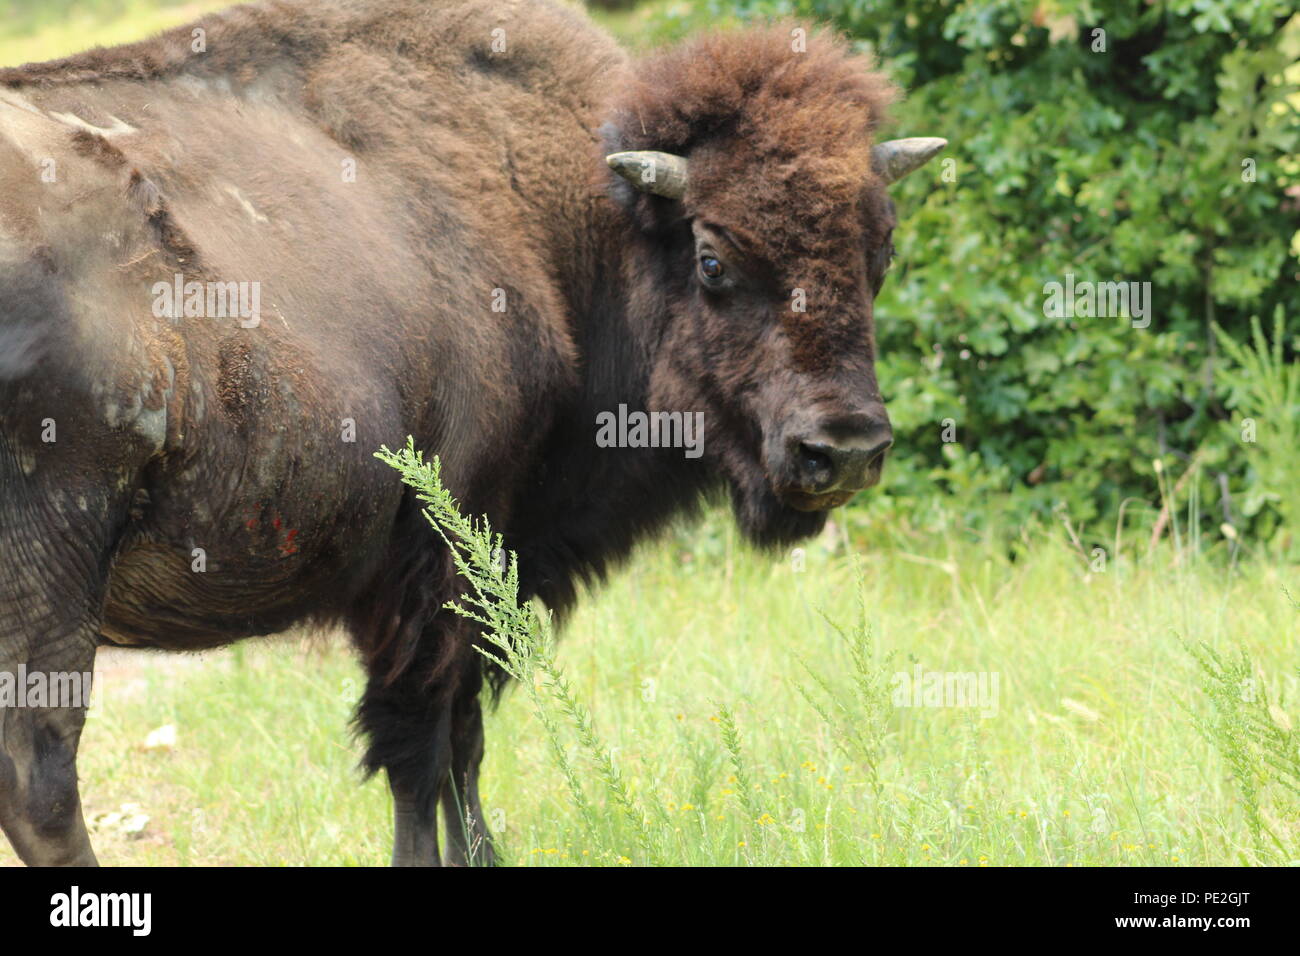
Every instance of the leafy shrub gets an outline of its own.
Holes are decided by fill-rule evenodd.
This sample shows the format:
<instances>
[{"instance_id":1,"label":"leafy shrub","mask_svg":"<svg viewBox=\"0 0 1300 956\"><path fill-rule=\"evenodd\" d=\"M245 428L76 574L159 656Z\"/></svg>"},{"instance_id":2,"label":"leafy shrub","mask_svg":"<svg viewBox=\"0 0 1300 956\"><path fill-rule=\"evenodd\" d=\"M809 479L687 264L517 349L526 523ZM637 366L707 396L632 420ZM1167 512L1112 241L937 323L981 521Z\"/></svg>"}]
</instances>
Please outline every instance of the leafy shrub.
<instances>
[{"instance_id":1,"label":"leafy shrub","mask_svg":"<svg viewBox=\"0 0 1300 956\"><path fill-rule=\"evenodd\" d=\"M1284 323L1280 308L1276 315L1271 345L1266 341L1258 319L1251 318L1251 347L1237 342L1215 325L1215 333L1224 352L1234 363L1224 377L1229 389L1228 406L1238 413L1237 420L1223 423L1225 433L1247 451L1248 490L1241 503L1242 512L1250 518L1269 508L1284 522L1275 538L1284 550L1295 546L1293 532L1300 527L1300 362L1286 363L1283 357Z\"/></svg>"}]
</instances>

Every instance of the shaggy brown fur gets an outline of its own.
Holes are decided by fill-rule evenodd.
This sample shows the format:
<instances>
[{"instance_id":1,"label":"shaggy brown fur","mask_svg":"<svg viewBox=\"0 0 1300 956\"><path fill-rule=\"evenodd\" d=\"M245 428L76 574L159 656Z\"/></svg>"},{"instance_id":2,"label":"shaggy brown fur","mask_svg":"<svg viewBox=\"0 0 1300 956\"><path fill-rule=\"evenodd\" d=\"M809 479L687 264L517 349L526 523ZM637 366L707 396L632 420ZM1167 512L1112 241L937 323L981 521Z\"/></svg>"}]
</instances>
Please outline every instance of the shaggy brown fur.
<instances>
[{"instance_id":1,"label":"shaggy brown fur","mask_svg":"<svg viewBox=\"0 0 1300 956\"><path fill-rule=\"evenodd\" d=\"M444 478L468 513L486 513L520 557L524 591L561 610L642 538L716 489L730 493L741 528L758 544L779 546L820 529L827 510L878 477L882 451L841 486L823 481L827 450L851 440L883 449L889 431L872 363L872 301L887 265L893 210L869 167L870 144L893 90L833 37L813 31L800 51L792 23L709 37L634 63L579 12L541 0L280 0L225 11L143 43L0 72L0 669L88 670L97 643L180 649L207 647L315 621L349 628L371 674L357 720L369 741L366 768L387 771L397 806L396 862L437 862L436 803L443 801L454 860L491 855L476 795L482 743L476 634L441 608L461 585L411 497L370 453L410 436L444 461ZM0 713L0 825L28 862L93 861L78 805L74 762L82 712L67 708ZM703 415L703 456L691 459L679 448L597 446L595 417L620 407ZM261 322L158 316L156 288L181 281L261 283ZM604 167L604 153L627 148L675 151L690 160L690 190L680 203L638 192ZM710 256L725 265L725 280L710 286L699 271ZM57 420L58 442L40 440L46 419Z\"/></svg>"},{"instance_id":2,"label":"shaggy brown fur","mask_svg":"<svg viewBox=\"0 0 1300 956\"><path fill-rule=\"evenodd\" d=\"M788 22L736 35L708 35L637 65L630 88L617 92L610 121L618 132L607 143L613 149L652 149L691 156L691 188L685 206L727 226L783 288L818 289L818 314L813 317L787 312L783 318L801 369L825 372L845 351L859 347L863 329L855 301L861 277L860 264L844 259L848 247L879 248L891 223L873 200L880 189L871 171L870 150L874 135L897 91L864 57L851 56L844 41L814 30L798 52L794 48L800 28Z\"/></svg>"}]
</instances>

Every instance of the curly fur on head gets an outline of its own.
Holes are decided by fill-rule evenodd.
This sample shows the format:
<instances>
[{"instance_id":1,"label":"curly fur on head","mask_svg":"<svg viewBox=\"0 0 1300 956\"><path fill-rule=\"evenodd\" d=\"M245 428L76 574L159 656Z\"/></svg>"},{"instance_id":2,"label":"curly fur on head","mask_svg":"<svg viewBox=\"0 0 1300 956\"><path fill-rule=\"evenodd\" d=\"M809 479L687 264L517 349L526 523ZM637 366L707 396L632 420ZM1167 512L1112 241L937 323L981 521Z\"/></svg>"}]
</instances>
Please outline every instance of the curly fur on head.
<instances>
[{"instance_id":1,"label":"curly fur on head","mask_svg":"<svg viewBox=\"0 0 1300 956\"><path fill-rule=\"evenodd\" d=\"M844 321L857 294L855 272L843 258L844 248L877 245L890 225L882 185L870 168L874 134L899 92L866 56L854 54L844 40L823 29L785 21L758 28L709 34L633 64L628 82L612 98L602 132L606 150L659 150L689 157L690 181L683 205L691 214L723 224L775 268L775 278L789 286L819 289L820 316L791 331L797 364L809 370L830 366L835 355L854 345L858 327ZM618 182L614 194L647 230L661 226L666 204Z\"/></svg>"},{"instance_id":2,"label":"curly fur on head","mask_svg":"<svg viewBox=\"0 0 1300 956\"><path fill-rule=\"evenodd\" d=\"M636 62L631 83L614 97L613 120L623 134L622 149L660 149L683 154L717 137L746 140L759 158L797 161L809 155L847 154L861 149L884 118L898 91L867 56L853 54L847 42L829 31L784 20L761 28L707 34Z\"/></svg>"}]
</instances>

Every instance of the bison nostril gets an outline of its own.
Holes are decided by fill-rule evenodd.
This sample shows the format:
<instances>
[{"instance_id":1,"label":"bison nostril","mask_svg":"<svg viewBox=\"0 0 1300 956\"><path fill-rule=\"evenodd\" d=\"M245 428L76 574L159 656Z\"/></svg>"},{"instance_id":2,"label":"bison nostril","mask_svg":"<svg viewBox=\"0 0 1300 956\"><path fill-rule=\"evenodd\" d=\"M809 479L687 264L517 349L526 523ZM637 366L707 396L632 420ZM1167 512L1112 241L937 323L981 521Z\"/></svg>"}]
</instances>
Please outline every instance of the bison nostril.
<instances>
[{"instance_id":1,"label":"bison nostril","mask_svg":"<svg viewBox=\"0 0 1300 956\"><path fill-rule=\"evenodd\" d=\"M893 442L892 437L885 439L866 452L867 460L867 468L873 468L882 465L885 456L887 452L892 446Z\"/></svg>"},{"instance_id":2,"label":"bison nostril","mask_svg":"<svg viewBox=\"0 0 1300 956\"><path fill-rule=\"evenodd\" d=\"M892 444L892 436L887 432L883 439L878 434L842 445L831 442L801 440L796 442L793 450L798 483L805 493L820 494L840 490L856 491L874 484L878 481L883 468L884 457Z\"/></svg>"},{"instance_id":3,"label":"bison nostril","mask_svg":"<svg viewBox=\"0 0 1300 956\"><path fill-rule=\"evenodd\" d=\"M799 466L801 474L806 480L806 484L815 489L828 485L833 481L835 470L829 446L802 442L798 444Z\"/></svg>"}]
</instances>

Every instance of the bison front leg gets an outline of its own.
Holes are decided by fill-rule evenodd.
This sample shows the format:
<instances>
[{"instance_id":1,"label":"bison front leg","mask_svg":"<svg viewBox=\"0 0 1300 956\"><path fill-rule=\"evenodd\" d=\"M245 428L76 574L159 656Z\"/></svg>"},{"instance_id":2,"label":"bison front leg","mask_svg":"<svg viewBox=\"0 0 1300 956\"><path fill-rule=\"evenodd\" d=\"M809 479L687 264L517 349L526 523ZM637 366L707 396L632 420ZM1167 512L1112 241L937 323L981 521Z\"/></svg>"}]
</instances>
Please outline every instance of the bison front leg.
<instances>
[{"instance_id":1,"label":"bison front leg","mask_svg":"<svg viewBox=\"0 0 1300 956\"><path fill-rule=\"evenodd\" d=\"M495 858L490 835L485 822L479 795L479 770L484 751L484 730L479 694L481 685L480 664L476 661L472 663L473 672L458 690L452 709L452 750L451 771L443 791L443 807L447 823L448 852L445 863L452 866L493 865Z\"/></svg>"},{"instance_id":2,"label":"bison front leg","mask_svg":"<svg viewBox=\"0 0 1300 956\"><path fill-rule=\"evenodd\" d=\"M390 686L373 674L358 713L358 723L371 740L364 762L369 771L385 771L394 801L394 825L393 866L440 866L437 812L439 795L451 765L451 726L449 698L437 686L429 687L411 677L403 677Z\"/></svg>"},{"instance_id":3,"label":"bison front leg","mask_svg":"<svg viewBox=\"0 0 1300 956\"><path fill-rule=\"evenodd\" d=\"M441 866L438 826L438 803L446 808L450 864L491 861L491 851L477 793L478 770L483 751L482 717L477 698L482 682L481 660L473 647L474 627L440 607L450 589L440 587L450 570L445 556L423 548L423 540L412 558L394 560L389 578L370 589L371 597L352 611L353 639L366 658L369 680L355 722L369 742L362 766L370 773L385 772L394 801L393 866Z\"/></svg>"},{"instance_id":4,"label":"bison front leg","mask_svg":"<svg viewBox=\"0 0 1300 956\"><path fill-rule=\"evenodd\" d=\"M394 804L394 839L392 861L393 867L428 867L441 865L438 834L436 781L445 777L450 760L449 720L444 716L430 729L432 733L426 768L389 766L387 771Z\"/></svg>"}]
</instances>

